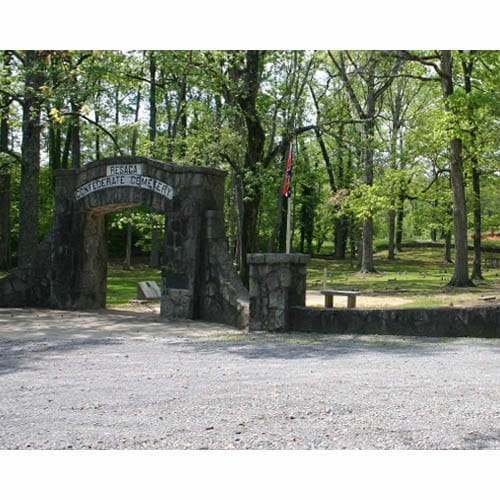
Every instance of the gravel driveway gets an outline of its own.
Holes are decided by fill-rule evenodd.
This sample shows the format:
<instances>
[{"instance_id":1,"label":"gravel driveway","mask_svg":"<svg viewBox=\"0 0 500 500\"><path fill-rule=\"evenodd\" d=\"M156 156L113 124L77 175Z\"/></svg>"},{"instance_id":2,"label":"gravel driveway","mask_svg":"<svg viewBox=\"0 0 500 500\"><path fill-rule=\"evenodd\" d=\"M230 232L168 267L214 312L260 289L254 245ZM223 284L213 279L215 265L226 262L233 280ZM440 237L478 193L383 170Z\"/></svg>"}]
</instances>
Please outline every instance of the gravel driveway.
<instances>
[{"instance_id":1,"label":"gravel driveway","mask_svg":"<svg viewBox=\"0 0 500 500\"><path fill-rule=\"evenodd\" d=\"M284 335L249 335L225 326L192 321L171 322L154 315L122 311L82 312L0 309L0 448L5 449L359 449L500 449L499 339L445 339L368 336Z\"/></svg>"}]
</instances>

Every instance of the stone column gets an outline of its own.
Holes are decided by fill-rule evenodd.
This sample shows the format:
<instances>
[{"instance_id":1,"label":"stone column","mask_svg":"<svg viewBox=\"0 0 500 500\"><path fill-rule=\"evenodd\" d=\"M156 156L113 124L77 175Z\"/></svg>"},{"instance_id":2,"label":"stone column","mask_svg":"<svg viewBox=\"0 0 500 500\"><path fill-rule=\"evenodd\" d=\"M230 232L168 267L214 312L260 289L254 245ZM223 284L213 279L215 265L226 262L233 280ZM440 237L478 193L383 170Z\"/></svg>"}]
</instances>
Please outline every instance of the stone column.
<instances>
[{"instance_id":1,"label":"stone column","mask_svg":"<svg viewBox=\"0 0 500 500\"><path fill-rule=\"evenodd\" d=\"M248 257L250 282L249 286L250 306L249 331L267 331L276 332L289 330L289 309L293 306L304 306L306 290L306 265L310 259L310 255L300 254L249 254Z\"/></svg>"},{"instance_id":2,"label":"stone column","mask_svg":"<svg viewBox=\"0 0 500 500\"><path fill-rule=\"evenodd\" d=\"M170 210L166 212L165 260L162 270L162 295L160 311L161 316L176 319L198 319L198 301L199 281L198 277L200 262L200 228L202 215L190 196L185 193L181 193L173 202Z\"/></svg>"}]
</instances>

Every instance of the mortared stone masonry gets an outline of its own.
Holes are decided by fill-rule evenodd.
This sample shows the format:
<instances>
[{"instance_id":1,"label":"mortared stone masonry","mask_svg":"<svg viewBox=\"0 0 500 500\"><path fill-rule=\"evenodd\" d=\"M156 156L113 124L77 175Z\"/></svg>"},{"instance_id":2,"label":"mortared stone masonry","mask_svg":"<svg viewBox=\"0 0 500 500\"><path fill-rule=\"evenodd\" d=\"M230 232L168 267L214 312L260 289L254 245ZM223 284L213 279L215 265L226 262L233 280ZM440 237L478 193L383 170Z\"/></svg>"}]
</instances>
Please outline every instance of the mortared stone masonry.
<instances>
[{"instance_id":1,"label":"mortared stone masonry","mask_svg":"<svg viewBox=\"0 0 500 500\"><path fill-rule=\"evenodd\" d=\"M92 162L80 169L62 170L55 172L55 206L52 227L46 240L40 244L29 265L15 270L0 281L0 307L19 307L30 306L66 309L93 309L106 307L107 239L106 215L118 209L143 205L165 215L165 238L163 245L161 315L172 318L201 319L213 319L243 328L247 325L248 309L248 295L232 265L226 250L224 231L224 193L225 171L203 167L188 167L142 157L115 157Z\"/></svg>"}]
</instances>

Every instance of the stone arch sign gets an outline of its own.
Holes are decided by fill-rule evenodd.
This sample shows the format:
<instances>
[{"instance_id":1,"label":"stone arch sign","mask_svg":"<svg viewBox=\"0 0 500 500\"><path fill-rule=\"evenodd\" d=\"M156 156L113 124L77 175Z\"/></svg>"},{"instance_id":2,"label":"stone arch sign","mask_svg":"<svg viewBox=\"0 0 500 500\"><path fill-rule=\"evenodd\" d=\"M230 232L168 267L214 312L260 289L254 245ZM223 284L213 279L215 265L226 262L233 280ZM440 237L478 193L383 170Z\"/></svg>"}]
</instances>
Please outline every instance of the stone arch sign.
<instances>
[{"instance_id":1,"label":"stone arch sign","mask_svg":"<svg viewBox=\"0 0 500 500\"><path fill-rule=\"evenodd\" d=\"M53 307L63 309L92 309L106 307L107 238L106 215L118 209L143 205L158 213L165 214L165 237L163 245L161 315L165 317L214 320L242 327L246 326L248 319L248 294L235 271L226 249L224 225L224 193L225 171L203 167L188 167L142 157L116 157L91 162L81 169L59 170L55 177L55 205L52 226L48 237L40 245L30 264L15 271L0 281L0 306L20 307L25 306Z\"/></svg>"}]
</instances>

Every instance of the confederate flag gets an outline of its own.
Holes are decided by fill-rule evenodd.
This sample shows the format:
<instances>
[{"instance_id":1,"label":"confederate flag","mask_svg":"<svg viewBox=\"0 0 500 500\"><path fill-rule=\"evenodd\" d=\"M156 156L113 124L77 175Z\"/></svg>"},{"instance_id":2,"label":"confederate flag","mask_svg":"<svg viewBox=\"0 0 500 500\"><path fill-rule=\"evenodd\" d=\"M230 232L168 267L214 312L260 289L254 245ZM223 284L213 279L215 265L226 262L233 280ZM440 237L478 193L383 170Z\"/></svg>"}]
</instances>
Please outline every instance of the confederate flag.
<instances>
[{"instance_id":1,"label":"confederate flag","mask_svg":"<svg viewBox=\"0 0 500 500\"><path fill-rule=\"evenodd\" d=\"M291 188L292 166L292 145L290 145L290 147L287 158L286 165L286 170L285 175L284 186L282 192L285 197L289 198L291 195Z\"/></svg>"}]
</instances>

